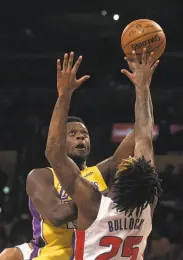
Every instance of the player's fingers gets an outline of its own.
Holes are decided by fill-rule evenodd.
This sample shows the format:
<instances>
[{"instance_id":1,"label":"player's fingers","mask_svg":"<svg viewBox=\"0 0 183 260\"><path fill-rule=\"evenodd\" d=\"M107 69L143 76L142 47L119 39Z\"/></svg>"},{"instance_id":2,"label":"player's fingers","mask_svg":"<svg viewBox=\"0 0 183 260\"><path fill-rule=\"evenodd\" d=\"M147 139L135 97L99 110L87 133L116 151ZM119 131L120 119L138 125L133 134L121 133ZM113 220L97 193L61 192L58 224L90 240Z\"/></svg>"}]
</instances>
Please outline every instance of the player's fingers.
<instances>
[{"instance_id":1,"label":"player's fingers","mask_svg":"<svg viewBox=\"0 0 183 260\"><path fill-rule=\"evenodd\" d=\"M57 59L57 73L61 72L61 70L60 59Z\"/></svg>"},{"instance_id":2,"label":"player's fingers","mask_svg":"<svg viewBox=\"0 0 183 260\"><path fill-rule=\"evenodd\" d=\"M69 60L68 63L67 70L70 71L72 69L74 57L74 52L70 52Z\"/></svg>"},{"instance_id":3,"label":"player's fingers","mask_svg":"<svg viewBox=\"0 0 183 260\"><path fill-rule=\"evenodd\" d=\"M146 48L143 48L142 57L142 63L141 61L142 65L145 65L147 62L147 57Z\"/></svg>"},{"instance_id":4,"label":"player's fingers","mask_svg":"<svg viewBox=\"0 0 183 260\"><path fill-rule=\"evenodd\" d=\"M128 77L131 82L135 85L135 83L133 78L133 74L128 71L124 69L122 69L121 72L122 73Z\"/></svg>"},{"instance_id":5,"label":"player's fingers","mask_svg":"<svg viewBox=\"0 0 183 260\"><path fill-rule=\"evenodd\" d=\"M140 66L140 64L135 51L133 49L132 53L134 64L136 68Z\"/></svg>"},{"instance_id":6,"label":"player's fingers","mask_svg":"<svg viewBox=\"0 0 183 260\"><path fill-rule=\"evenodd\" d=\"M130 60L126 57L124 57L124 59L128 64L129 66L130 64Z\"/></svg>"},{"instance_id":7,"label":"player's fingers","mask_svg":"<svg viewBox=\"0 0 183 260\"><path fill-rule=\"evenodd\" d=\"M124 57L124 60L128 63L128 67L130 64L130 60L126 57Z\"/></svg>"},{"instance_id":8,"label":"player's fingers","mask_svg":"<svg viewBox=\"0 0 183 260\"><path fill-rule=\"evenodd\" d=\"M158 59L151 68L152 72L154 72L158 65L160 61Z\"/></svg>"},{"instance_id":9,"label":"player's fingers","mask_svg":"<svg viewBox=\"0 0 183 260\"><path fill-rule=\"evenodd\" d=\"M126 76L131 80L132 72L131 74L128 70L122 69L121 72L122 73Z\"/></svg>"},{"instance_id":10,"label":"player's fingers","mask_svg":"<svg viewBox=\"0 0 183 260\"><path fill-rule=\"evenodd\" d=\"M154 52L151 52L149 57L147 61L148 65L151 67L152 66L154 62L153 58L154 54Z\"/></svg>"},{"instance_id":11,"label":"player's fingers","mask_svg":"<svg viewBox=\"0 0 183 260\"><path fill-rule=\"evenodd\" d=\"M85 75L87 76L84 76L77 80L77 83L78 87L82 84L91 77L89 75Z\"/></svg>"},{"instance_id":12,"label":"player's fingers","mask_svg":"<svg viewBox=\"0 0 183 260\"><path fill-rule=\"evenodd\" d=\"M65 52L63 62L63 66L62 70L65 71L66 71L68 64L68 54L66 53Z\"/></svg>"},{"instance_id":13,"label":"player's fingers","mask_svg":"<svg viewBox=\"0 0 183 260\"><path fill-rule=\"evenodd\" d=\"M136 71L135 70L135 66L134 62L130 60L126 57L124 57L124 60L127 62L129 67L132 72Z\"/></svg>"},{"instance_id":14,"label":"player's fingers","mask_svg":"<svg viewBox=\"0 0 183 260\"><path fill-rule=\"evenodd\" d=\"M78 70L82 60L82 56L79 56L79 57L73 67L72 72L76 74Z\"/></svg>"}]
</instances>

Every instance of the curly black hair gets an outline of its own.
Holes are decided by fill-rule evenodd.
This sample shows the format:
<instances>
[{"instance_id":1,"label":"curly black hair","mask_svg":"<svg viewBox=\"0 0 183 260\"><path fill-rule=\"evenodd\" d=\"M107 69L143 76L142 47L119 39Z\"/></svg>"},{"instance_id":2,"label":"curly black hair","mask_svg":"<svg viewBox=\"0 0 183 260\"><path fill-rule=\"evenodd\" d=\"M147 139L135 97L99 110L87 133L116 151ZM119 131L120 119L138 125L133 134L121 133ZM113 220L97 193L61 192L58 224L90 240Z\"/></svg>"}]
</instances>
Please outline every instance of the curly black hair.
<instances>
[{"instance_id":1,"label":"curly black hair","mask_svg":"<svg viewBox=\"0 0 183 260\"><path fill-rule=\"evenodd\" d=\"M126 215L131 216L134 210L136 209L136 215L139 216L141 215L143 210L147 207L148 204L152 204L155 196L161 197L160 196L162 192L161 185L161 181L156 173L155 168L150 165L150 161L145 160L144 156L137 159L133 158L135 157L130 157L122 161L122 162L118 167L112 186L115 194L114 201L116 205L117 210L121 212L124 211Z\"/></svg>"}]
</instances>

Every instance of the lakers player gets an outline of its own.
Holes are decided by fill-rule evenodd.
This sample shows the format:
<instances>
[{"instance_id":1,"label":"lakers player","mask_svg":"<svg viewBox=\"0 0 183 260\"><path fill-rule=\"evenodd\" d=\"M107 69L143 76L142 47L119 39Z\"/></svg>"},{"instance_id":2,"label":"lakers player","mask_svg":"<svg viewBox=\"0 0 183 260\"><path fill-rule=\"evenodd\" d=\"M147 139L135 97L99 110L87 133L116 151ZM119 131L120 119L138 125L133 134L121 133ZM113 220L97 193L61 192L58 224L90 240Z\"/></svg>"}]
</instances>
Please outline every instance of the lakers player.
<instances>
[{"instance_id":1,"label":"lakers player","mask_svg":"<svg viewBox=\"0 0 183 260\"><path fill-rule=\"evenodd\" d=\"M73 91L77 88L79 84L75 77L81 60L80 56L76 63L72 68L73 58L72 52L68 60L68 54L65 55L63 68L61 72L59 60L58 65L60 72L60 83L58 86L59 96L51 120L47 143L46 154L47 158L54 169L58 178L67 192L72 197L78 208L78 215L74 253L74 259L78 260L127 259L142 260L147 239L152 227L152 215L157 202L157 198L161 192L160 181L154 167L154 162L152 142L152 137L153 123L150 110L149 99L150 93L149 88L153 72L158 65L158 61L153 65L152 58L153 54L152 52L149 59L146 58L146 50L144 50L141 64L133 51L133 55L135 72L132 74L125 70L123 72L134 82L136 93L135 116L135 147L134 156L122 161L119 166L109 191L108 197L104 197L93 185L81 176L79 169L73 160L67 156L67 148L66 144L67 134L67 126L66 122L71 98Z\"/></svg>"},{"instance_id":2,"label":"lakers player","mask_svg":"<svg viewBox=\"0 0 183 260\"><path fill-rule=\"evenodd\" d=\"M32 251L32 244L30 243L24 243L24 244L17 246L13 248L8 248L3 251L0 255L0 260L30 260L30 258Z\"/></svg>"},{"instance_id":3,"label":"lakers player","mask_svg":"<svg viewBox=\"0 0 183 260\"><path fill-rule=\"evenodd\" d=\"M68 195L60 184L52 168L44 168L42 169L34 169L29 175L27 179L27 193L30 199L29 202L30 210L33 217L33 234L34 240L32 241L33 247L33 251L31 255L31 259L40 260L68 260L72 254L72 238L74 226L72 222L77 218L77 209L74 203L70 201ZM123 142L119 147L113 156L93 167L87 167L86 162L88 156L90 152L90 139L88 131L85 125L81 119L74 117L68 117L67 122L67 154L76 164L80 170L81 175L89 181L102 192L107 190L107 186L110 181L117 166L122 158L126 158L134 153L134 133L132 132ZM60 85L60 73L57 73L57 84ZM86 78L82 78L78 83L82 83Z\"/></svg>"}]
</instances>

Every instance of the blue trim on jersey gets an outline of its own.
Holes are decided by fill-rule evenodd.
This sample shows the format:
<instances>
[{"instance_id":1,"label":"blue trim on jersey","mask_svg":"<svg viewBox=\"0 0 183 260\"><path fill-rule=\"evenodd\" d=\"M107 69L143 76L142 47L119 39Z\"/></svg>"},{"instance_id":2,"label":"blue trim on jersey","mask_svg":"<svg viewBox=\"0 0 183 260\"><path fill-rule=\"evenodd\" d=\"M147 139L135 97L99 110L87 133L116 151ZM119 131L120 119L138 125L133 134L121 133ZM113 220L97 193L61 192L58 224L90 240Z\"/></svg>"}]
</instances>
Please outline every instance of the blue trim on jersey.
<instances>
[{"instance_id":1,"label":"blue trim on jersey","mask_svg":"<svg viewBox=\"0 0 183 260\"><path fill-rule=\"evenodd\" d=\"M74 260L75 244L75 233L74 231L72 238L72 257L71 255L70 260Z\"/></svg>"}]
</instances>

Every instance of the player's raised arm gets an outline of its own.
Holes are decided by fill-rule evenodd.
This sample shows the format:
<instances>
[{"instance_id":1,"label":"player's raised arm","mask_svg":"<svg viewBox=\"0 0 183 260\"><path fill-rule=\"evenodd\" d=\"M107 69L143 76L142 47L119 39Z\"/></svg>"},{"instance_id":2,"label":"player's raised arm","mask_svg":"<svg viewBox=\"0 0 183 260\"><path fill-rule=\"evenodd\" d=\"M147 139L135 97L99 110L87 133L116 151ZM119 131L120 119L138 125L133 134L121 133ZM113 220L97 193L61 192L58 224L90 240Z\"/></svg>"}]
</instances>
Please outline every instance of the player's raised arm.
<instances>
[{"instance_id":1,"label":"player's raised arm","mask_svg":"<svg viewBox=\"0 0 183 260\"><path fill-rule=\"evenodd\" d=\"M134 156L135 142L135 134L134 130L129 134L128 134L124 140L121 143L113 155L105 160L99 163L98 164L97 166L101 172L107 184L109 184L111 180L114 176L114 174L116 171L117 166L121 163L122 160L127 158L130 156ZM121 70L121 72L125 74L130 76L130 79L134 86L137 84L136 79L137 81L136 74L136 65L134 61L128 60L125 56L125 58L132 73L129 74L129 72L125 70ZM154 125L153 108L152 104L151 95L149 95L149 103L151 115L152 125Z\"/></svg>"},{"instance_id":2,"label":"player's raised arm","mask_svg":"<svg viewBox=\"0 0 183 260\"><path fill-rule=\"evenodd\" d=\"M144 157L146 161L150 161L150 165L154 166L154 155L153 151L152 138L153 122L151 113L152 109L150 102L149 103L150 97L150 89L149 89L153 73L157 66L160 61L153 62L153 52L147 60L146 51L145 48L142 55L142 62L140 63L134 51L133 56L135 68L135 84L133 81L133 74L127 71L123 71L130 80L134 83L136 92L135 116L135 154L134 154L136 158Z\"/></svg>"},{"instance_id":3,"label":"player's raised arm","mask_svg":"<svg viewBox=\"0 0 183 260\"><path fill-rule=\"evenodd\" d=\"M153 119L153 115L152 104L150 94L150 89L149 89L153 73L157 66L160 61L153 62L153 52L147 60L146 51L144 48L142 56L142 61L141 63L133 51L134 69L134 73L130 73L129 71L125 70L122 71L133 83L135 86L136 95L135 112L135 147L134 156L136 160L136 165L140 165L137 167L143 169L141 173L142 180L145 181L143 185L147 185L147 182L149 182L149 196L148 203L151 204L152 216L157 203L157 199L161 193L160 181L154 167L154 157L152 139L152 133L154 120ZM135 81L133 80L135 75Z\"/></svg>"},{"instance_id":4,"label":"player's raised arm","mask_svg":"<svg viewBox=\"0 0 183 260\"><path fill-rule=\"evenodd\" d=\"M57 177L62 185L66 191L72 198L75 202L78 207L78 210L80 210L84 213L87 207L86 214L91 218L92 206L95 202L100 204L100 199L101 195L99 191L89 182L85 179L81 177L79 168L74 162L74 161L67 156L66 138L67 134L67 120L68 114L71 98L73 91L79 87L83 82L89 78L89 76L85 76L77 80L76 78L76 74L82 59L81 55L73 66L74 53L72 51L69 57L65 53L62 70L61 71L60 60L57 60L57 87L59 95L58 99L55 106L50 124L48 137L46 149L45 153L47 158L54 170ZM98 208L94 204L95 211L97 212ZM88 202L91 206L88 211Z\"/></svg>"},{"instance_id":5,"label":"player's raised arm","mask_svg":"<svg viewBox=\"0 0 183 260\"><path fill-rule=\"evenodd\" d=\"M128 76L129 74L130 78L130 79L134 86L137 84L136 79L137 81L136 72L136 65L134 61L130 60L129 61L127 57L123 58L127 61L129 68L132 72L130 75L129 72L126 70L123 69L120 71ZM152 120L152 124L154 125L154 121L153 108L152 102L151 95L149 95L149 103L151 115ZM151 55L153 54L152 52Z\"/></svg>"}]
</instances>

